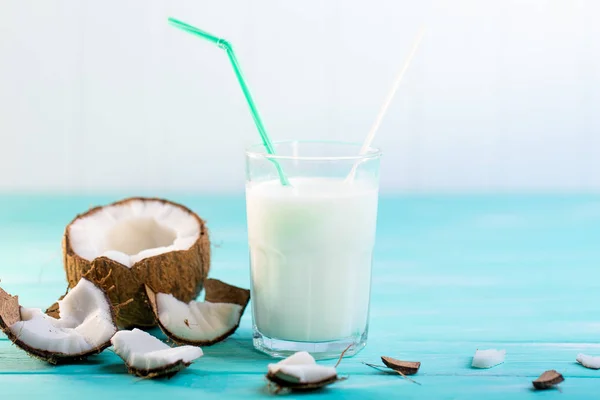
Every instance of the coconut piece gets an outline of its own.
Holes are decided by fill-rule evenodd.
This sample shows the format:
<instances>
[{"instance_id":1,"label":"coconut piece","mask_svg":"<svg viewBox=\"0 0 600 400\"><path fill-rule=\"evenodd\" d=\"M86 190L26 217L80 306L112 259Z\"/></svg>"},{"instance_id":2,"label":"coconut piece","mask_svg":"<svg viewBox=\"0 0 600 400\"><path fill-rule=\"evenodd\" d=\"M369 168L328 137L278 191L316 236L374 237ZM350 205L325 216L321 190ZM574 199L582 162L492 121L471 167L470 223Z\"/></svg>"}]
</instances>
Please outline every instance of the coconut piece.
<instances>
[{"instance_id":1,"label":"coconut piece","mask_svg":"<svg viewBox=\"0 0 600 400\"><path fill-rule=\"evenodd\" d=\"M298 352L275 364L269 364L266 378L280 388L285 388L293 390L300 390L304 391L320 389L339 380L336 368L318 365L313 357L308 352Z\"/></svg>"},{"instance_id":2,"label":"coconut piece","mask_svg":"<svg viewBox=\"0 0 600 400\"><path fill-rule=\"evenodd\" d=\"M192 346L171 347L144 331L138 329L134 329L130 331L120 331L114 335L111 340L115 353L122 358L127 366L130 373L144 378L170 377L188 366L195 360L203 355L202 349Z\"/></svg>"},{"instance_id":3,"label":"coconut piece","mask_svg":"<svg viewBox=\"0 0 600 400\"><path fill-rule=\"evenodd\" d=\"M196 298L200 292L209 270L210 260L210 244L207 229L203 220L186 207L166 200L151 198L130 198L106 206L94 208L78 216L67 226L63 240L64 264L69 285L73 287L83 276L100 286L108 295L116 311L118 325L122 327L150 327L156 323L144 291L144 285L148 284L157 291L174 295L179 300L187 302Z\"/></svg>"},{"instance_id":4,"label":"coconut piece","mask_svg":"<svg viewBox=\"0 0 600 400\"><path fill-rule=\"evenodd\" d=\"M559 373L555 370L547 370L535 380L532 382L535 389L541 390L550 388L564 381L564 377Z\"/></svg>"},{"instance_id":5,"label":"coconut piece","mask_svg":"<svg viewBox=\"0 0 600 400\"><path fill-rule=\"evenodd\" d=\"M600 356L593 356L582 354L578 354L576 361L582 365L583 366L590 369L596 369L594 370L600 369Z\"/></svg>"},{"instance_id":6,"label":"coconut piece","mask_svg":"<svg viewBox=\"0 0 600 400\"><path fill-rule=\"evenodd\" d=\"M230 285L215 279L208 279L205 283L205 302L191 301L187 304L178 300L173 295L162 293L156 293L147 285L146 292L159 326L164 333L176 343L203 346L207 346L222 341L236 331L239 326L240 320L250 297L250 291Z\"/></svg>"},{"instance_id":7,"label":"coconut piece","mask_svg":"<svg viewBox=\"0 0 600 400\"><path fill-rule=\"evenodd\" d=\"M477 350L473 358L472 363L472 368L480 368L484 369L493 367L503 363L505 361L505 357L506 351L504 350L489 349L487 350Z\"/></svg>"},{"instance_id":8,"label":"coconut piece","mask_svg":"<svg viewBox=\"0 0 600 400\"><path fill-rule=\"evenodd\" d=\"M58 303L60 318L55 318L48 315L36 308L26 308L19 305L17 296L11 296L0 288L0 328L14 344L34 356L53 364L84 359L91 355L99 353L110 345L110 339L117 330L113 312L106 294L87 279L81 279L79 283L66 295Z\"/></svg>"},{"instance_id":9,"label":"coconut piece","mask_svg":"<svg viewBox=\"0 0 600 400\"><path fill-rule=\"evenodd\" d=\"M384 364L388 367L404 375L413 375L417 373L419 369L421 364L420 362L406 361L399 360L390 357L382 356L381 359Z\"/></svg>"}]
</instances>

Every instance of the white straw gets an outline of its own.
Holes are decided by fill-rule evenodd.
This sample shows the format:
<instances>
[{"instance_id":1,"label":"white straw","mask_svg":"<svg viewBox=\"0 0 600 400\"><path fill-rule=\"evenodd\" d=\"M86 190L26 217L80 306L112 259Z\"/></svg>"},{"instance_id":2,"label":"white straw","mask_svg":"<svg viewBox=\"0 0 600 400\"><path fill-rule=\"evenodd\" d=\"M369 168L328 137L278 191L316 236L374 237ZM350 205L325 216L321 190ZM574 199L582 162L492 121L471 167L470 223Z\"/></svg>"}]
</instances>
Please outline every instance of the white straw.
<instances>
[{"instance_id":1,"label":"white straw","mask_svg":"<svg viewBox=\"0 0 600 400\"><path fill-rule=\"evenodd\" d=\"M408 57L398 74L372 126L360 150L360 155L366 154L370 148L385 114L390 105L399 86L419 46L425 30L423 25L419 30L415 39ZM360 161L357 161L354 165L351 171L347 177L346 182L353 180Z\"/></svg>"}]
</instances>

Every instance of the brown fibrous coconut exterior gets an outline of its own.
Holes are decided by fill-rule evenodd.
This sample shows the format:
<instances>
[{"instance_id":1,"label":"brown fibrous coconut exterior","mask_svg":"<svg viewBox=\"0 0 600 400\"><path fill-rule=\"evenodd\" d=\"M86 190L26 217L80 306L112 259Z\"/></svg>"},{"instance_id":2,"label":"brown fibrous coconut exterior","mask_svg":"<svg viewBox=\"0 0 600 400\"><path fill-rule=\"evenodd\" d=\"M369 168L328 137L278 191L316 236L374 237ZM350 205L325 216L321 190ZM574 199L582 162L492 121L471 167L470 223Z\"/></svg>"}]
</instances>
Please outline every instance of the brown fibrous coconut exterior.
<instances>
[{"instance_id":1,"label":"brown fibrous coconut exterior","mask_svg":"<svg viewBox=\"0 0 600 400\"><path fill-rule=\"evenodd\" d=\"M88 357L100 353L111 345L110 340L83 353L68 354L57 352L52 352L31 347L20 339L18 335L15 335L10 328L13 324L22 320L20 310L20 306L18 300L18 296L12 296L0 288L0 329L15 345L28 353L29 355L47 362L51 364L62 364L84 360ZM116 327L116 320L112 306L110 309L113 322ZM48 314L58 319L58 303L56 303L56 315ZM104 294L108 303L108 297L105 292Z\"/></svg>"},{"instance_id":2,"label":"brown fibrous coconut exterior","mask_svg":"<svg viewBox=\"0 0 600 400\"><path fill-rule=\"evenodd\" d=\"M400 360L390 357L382 356L381 359L382 361L387 367L392 369L405 375L413 375L417 373L420 367L421 363L412 361L404 361Z\"/></svg>"},{"instance_id":3,"label":"brown fibrous coconut exterior","mask_svg":"<svg viewBox=\"0 0 600 400\"><path fill-rule=\"evenodd\" d=\"M151 327L155 325L155 318L145 292L145 283L160 292L169 293L181 301L188 302L196 298L202 289L210 267L210 244L208 230L204 222L200 217L185 206L163 199L153 198L133 197L116 202L106 206L92 208L88 211L75 217L66 228L63 240L63 249L64 265L69 286L72 288L83 277L91 281L106 292L116 312L117 324L122 328ZM100 257L91 261L84 259L74 252L70 242L70 226L78 219L91 216L106 207L124 205L134 201L158 201L184 210L197 221L200 227L200 234L195 243L188 250L174 251L143 259L129 268L107 257Z\"/></svg>"},{"instance_id":4,"label":"brown fibrous coconut exterior","mask_svg":"<svg viewBox=\"0 0 600 400\"><path fill-rule=\"evenodd\" d=\"M140 369L128 366L128 372L139 377L148 379L161 378L170 378L182 370L186 368L191 365L191 363L187 363L180 360L176 362L159 368L149 369Z\"/></svg>"},{"instance_id":5,"label":"brown fibrous coconut exterior","mask_svg":"<svg viewBox=\"0 0 600 400\"><path fill-rule=\"evenodd\" d=\"M267 380L276 385L280 389L288 389L294 391L313 391L321 389L336 382L345 380L347 378L341 378L336 375L330 378L317 382L306 383L296 382L292 382L282 379L275 374L269 373L266 376Z\"/></svg>"},{"instance_id":6,"label":"brown fibrous coconut exterior","mask_svg":"<svg viewBox=\"0 0 600 400\"><path fill-rule=\"evenodd\" d=\"M564 381L564 377L559 373L555 370L548 370L542 374L535 380L532 383L535 389L541 390L548 389Z\"/></svg>"},{"instance_id":7,"label":"brown fibrous coconut exterior","mask_svg":"<svg viewBox=\"0 0 600 400\"><path fill-rule=\"evenodd\" d=\"M154 315L156 322L165 335L174 342L180 345L209 346L222 341L234 333L239 326L241 318L250 299L250 291L246 289L240 288L226 283L216 279L207 279L204 284L205 288L205 300L214 303L227 303L241 305L242 309L236 325L226 333L211 340L201 341L193 341L179 337L162 325L159 319L159 312L156 300L156 294L161 292L156 292L148 285L146 285L146 294Z\"/></svg>"}]
</instances>

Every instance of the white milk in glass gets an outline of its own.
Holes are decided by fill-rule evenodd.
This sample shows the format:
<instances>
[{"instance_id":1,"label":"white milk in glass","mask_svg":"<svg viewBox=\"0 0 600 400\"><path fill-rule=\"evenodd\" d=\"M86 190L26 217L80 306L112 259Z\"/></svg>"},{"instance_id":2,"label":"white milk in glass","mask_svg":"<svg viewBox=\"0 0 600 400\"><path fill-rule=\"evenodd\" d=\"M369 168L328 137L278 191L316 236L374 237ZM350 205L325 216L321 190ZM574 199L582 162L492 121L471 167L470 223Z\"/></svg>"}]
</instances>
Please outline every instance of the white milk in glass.
<instances>
[{"instance_id":1,"label":"white milk in glass","mask_svg":"<svg viewBox=\"0 0 600 400\"><path fill-rule=\"evenodd\" d=\"M282 186L279 180L249 183L247 189L247 211L251 265L253 314L256 326L263 335L279 340L314 342L332 341L363 334L367 326L370 294L372 254L375 237L378 189L374 183L358 181L347 183L341 179L325 178L292 178L291 186Z\"/></svg>"}]
</instances>

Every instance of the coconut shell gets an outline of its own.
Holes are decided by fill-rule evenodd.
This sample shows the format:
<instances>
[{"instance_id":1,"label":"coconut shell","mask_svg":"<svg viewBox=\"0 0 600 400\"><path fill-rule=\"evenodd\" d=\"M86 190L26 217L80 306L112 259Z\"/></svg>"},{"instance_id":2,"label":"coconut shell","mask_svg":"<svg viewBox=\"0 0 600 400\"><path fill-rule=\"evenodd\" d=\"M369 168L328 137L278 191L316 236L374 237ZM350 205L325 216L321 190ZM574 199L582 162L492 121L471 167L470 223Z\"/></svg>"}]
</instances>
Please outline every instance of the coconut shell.
<instances>
[{"instance_id":1,"label":"coconut shell","mask_svg":"<svg viewBox=\"0 0 600 400\"><path fill-rule=\"evenodd\" d=\"M163 199L135 197L122 200L108 206L123 205L133 201L159 201L184 210L196 219L200 227L200 234L195 243L187 250L169 252L140 260L129 268L107 257L100 257L91 261L84 259L75 253L71 245L69 228L77 219L90 216L104 208L97 207L77 216L66 228L63 243L64 265L68 282L71 289L83 277L93 282L107 293L116 313L118 325L123 328L144 327L151 327L155 325L155 318L145 293L145 283L159 292L171 294L181 301L188 302L196 298L202 289L210 267L210 244L208 231L203 220L189 209L181 205Z\"/></svg>"},{"instance_id":2,"label":"coconut shell","mask_svg":"<svg viewBox=\"0 0 600 400\"><path fill-rule=\"evenodd\" d=\"M241 305L240 320L250 299L250 291L245 289L234 286L215 279L207 279L205 282L205 300L214 303L226 303ZM159 319L159 312L156 300L156 292L150 286L146 285L146 294L156 322L165 335L178 344L200 346L209 346L215 344L224 340L235 332L239 326L240 321L230 330L222 335L207 341L191 341L187 339L179 337L162 325Z\"/></svg>"},{"instance_id":3,"label":"coconut shell","mask_svg":"<svg viewBox=\"0 0 600 400\"><path fill-rule=\"evenodd\" d=\"M205 281L205 301L216 303L227 303L240 305L245 309L250 299L250 291L246 289L241 288L231 285L219 280L210 278Z\"/></svg>"},{"instance_id":4,"label":"coconut shell","mask_svg":"<svg viewBox=\"0 0 600 400\"><path fill-rule=\"evenodd\" d=\"M192 364L190 363L186 363L180 360L175 363L167 365L163 367L146 370L147 369L140 369L128 366L128 372L139 377L148 379L161 378L170 378L182 370L186 368Z\"/></svg>"},{"instance_id":5,"label":"coconut shell","mask_svg":"<svg viewBox=\"0 0 600 400\"><path fill-rule=\"evenodd\" d=\"M394 358L390 357L382 356L381 359L382 361L387 367L392 369L405 375L413 375L417 373L419 369L421 364L420 362L406 361L398 360Z\"/></svg>"},{"instance_id":6,"label":"coconut shell","mask_svg":"<svg viewBox=\"0 0 600 400\"><path fill-rule=\"evenodd\" d=\"M321 389L336 382L345 380L347 378L341 378L337 376L332 377L318 382L304 383L298 382L290 382L286 380L282 379L275 374L268 373L266 376L267 380L274 384L280 389L288 389L294 391L313 391Z\"/></svg>"},{"instance_id":7,"label":"coconut shell","mask_svg":"<svg viewBox=\"0 0 600 400\"><path fill-rule=\"evenodd\" d=\"M0 288L0 328L15 345L25 351L32 356L52 364L62 364L84 360L88 357L99 353L111 345L110 340L102 344L83 353L71 354L55 353L31 347L23 341L8 328L15 323L21 321L20 306L18 300L18 296L12 296ZM58 316L58 305L56 302L56 313ZM111 314L115 322L115 317L111 308Z\"/></svg>"},{"instance_id":8,"label":"coconut shell","mask_svg":"<svg viewBox=\"0 0 600 400\"><path fill-rule=\"evenodd\" d=\"M559 373L555 370L547 370L535 380L532 383L535 389L541 390L548 389L564 381L564 377Z\"/></svg>"}]
</instances>

